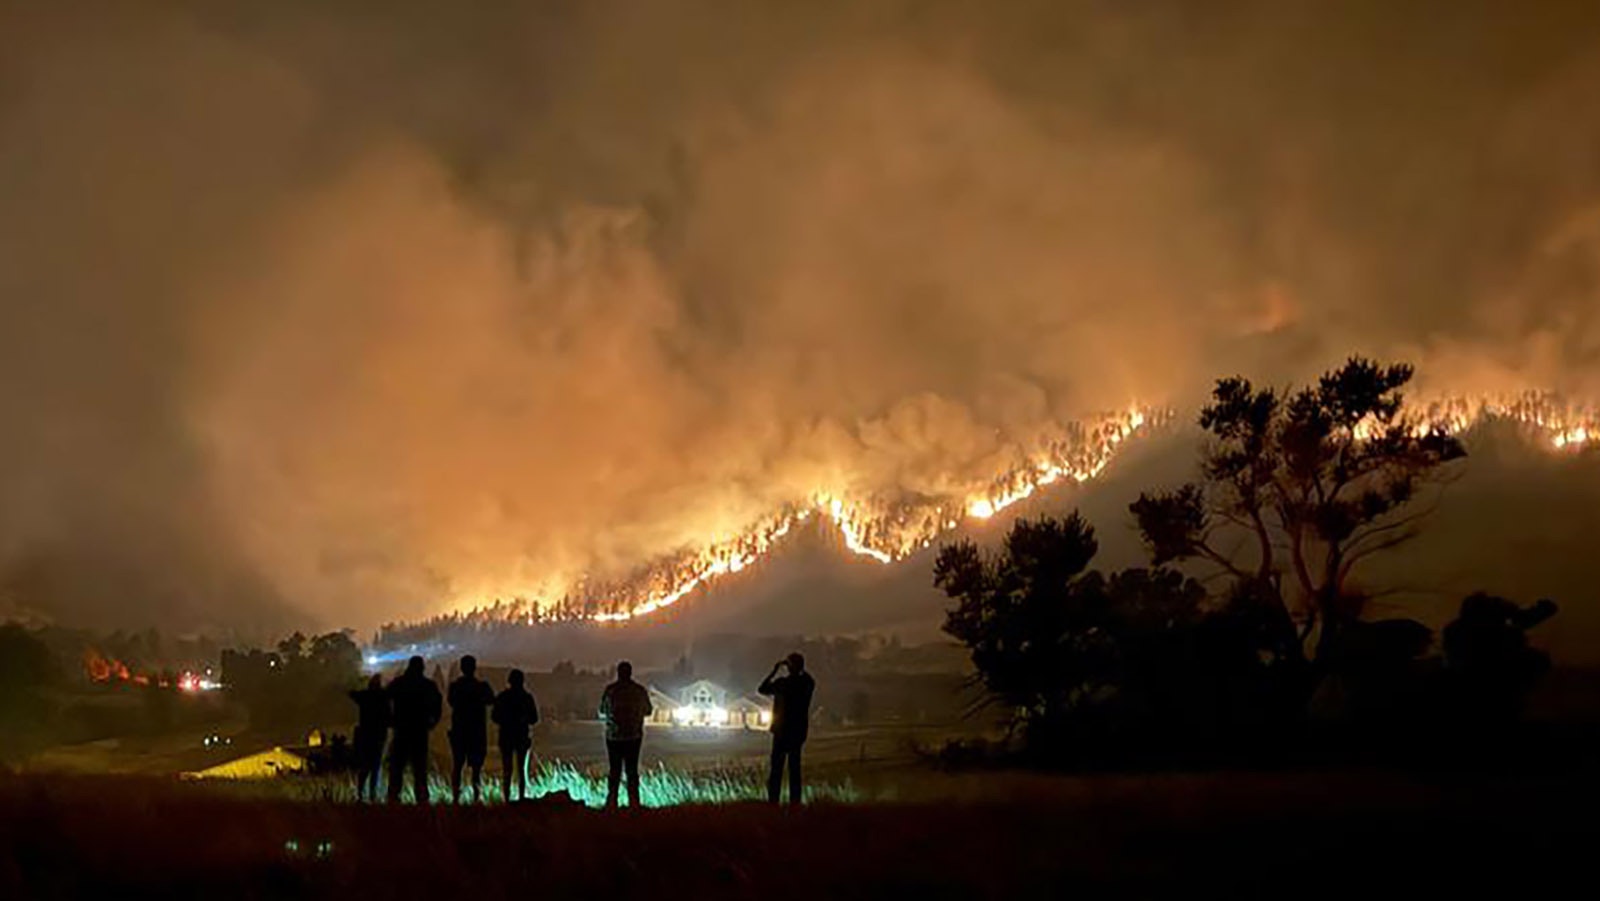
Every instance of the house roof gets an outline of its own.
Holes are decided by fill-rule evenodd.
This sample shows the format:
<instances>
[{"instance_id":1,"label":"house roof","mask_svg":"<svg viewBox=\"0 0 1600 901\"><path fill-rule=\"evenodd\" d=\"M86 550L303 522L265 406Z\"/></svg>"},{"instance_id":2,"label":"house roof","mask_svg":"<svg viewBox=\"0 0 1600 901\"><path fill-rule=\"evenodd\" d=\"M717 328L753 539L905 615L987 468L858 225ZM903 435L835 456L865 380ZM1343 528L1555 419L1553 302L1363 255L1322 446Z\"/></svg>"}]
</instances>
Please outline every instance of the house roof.
<instances>
[{"instance_id":1,"label":"house roof","mask_svg":"<svg viewBox=\"0 0 1600 901\"><path fill-rule=\"evenodd\" d=\"M652 702L664 702L674 708L691 703L693 695L698 688L705 687L713 694L716 704L738 712L770 710L771 704L767 699L757 696L739 695L708 679L700 679L689 683L669 693L652 685L647 687L651 695Z\"/></svg>"},{"instance_id":2,"label":"house roof","mask_svg":"<svg viewBox=\"0 0 1600 901\"><path fill-rule=\"evenodd\" d=\"M689 683L679 690L680 696L686 697L691 696L694 692L703 687L708 689L713 693L720 696L725 696L730 693L721 686L707 679L700 679Z\"/></svg>"}]
</instances>

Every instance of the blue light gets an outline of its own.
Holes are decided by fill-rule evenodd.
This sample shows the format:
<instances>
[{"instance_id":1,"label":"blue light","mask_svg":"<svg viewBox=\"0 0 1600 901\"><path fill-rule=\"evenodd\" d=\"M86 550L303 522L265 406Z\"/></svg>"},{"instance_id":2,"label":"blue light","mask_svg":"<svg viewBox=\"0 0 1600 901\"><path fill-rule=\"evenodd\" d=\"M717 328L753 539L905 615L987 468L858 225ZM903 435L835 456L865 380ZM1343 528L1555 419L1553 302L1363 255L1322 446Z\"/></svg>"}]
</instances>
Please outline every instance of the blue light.
<instances>
[{"instance_id":1,"label":"blue light","mask_svg":"<svg viewBox=\"0 0 1600 901\"><path fill-rule=\"evenodd\" d=\"M364 654L363 663L368 670L378 670L394 664L403 663L412 656L419 655L431 660L443 657L454 651L454 646L449 644L431 642L422 644L388 649L369 648Z\"/></svg>"}]
</instances>

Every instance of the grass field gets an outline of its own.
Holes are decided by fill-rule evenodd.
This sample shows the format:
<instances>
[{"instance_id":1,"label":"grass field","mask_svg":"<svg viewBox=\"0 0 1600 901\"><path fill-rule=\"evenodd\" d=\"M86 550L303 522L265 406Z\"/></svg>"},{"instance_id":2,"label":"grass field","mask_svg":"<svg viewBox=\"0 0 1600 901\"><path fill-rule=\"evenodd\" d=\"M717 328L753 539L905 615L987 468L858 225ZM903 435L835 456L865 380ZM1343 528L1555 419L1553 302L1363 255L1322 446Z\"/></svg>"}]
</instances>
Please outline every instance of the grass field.
<instances>
[{"instance_id":1,"label":"grass field","mask_svg":"<svg viewBox=\"0 0 1600 901\"><path fill-rule=\"evenodd\" d=\"M56 769L0 777L0 897L387 898L910 898L914 899L1094 896L1294 896L1500 894L1520 898L1573 873L1586 880L1599 787L1586 732L1548 738L1497 769L1451 775L1353 769L1136 775L1059 776L997 771L946 773L929 768L911 749L936 746L947 734L936 728L821 729L807 747L808 807L781 811L761 804L768 737L759 733L652 730L645 743L645 811L597 811L604 792L603 742L596 723L541 725L535 803L498 804L497 763L485 774L489 805L388 806L355 804L348 778L324 776L232 783L182 782L169 770L189 753L153 743L61 749L43 763L119 770L123 775L81 775ZM442 801L449 795L436 768L432 795Z\"/></svg>"},{"instance_id":2,"label":"grass field","mask_svg":"<svg viewBox=\"0 0 1600 901\"><path fill-rule=\"evenodd\" d=\"M648 802L725 801L762 798L771 738L764 731L649 728L641 760ZM807 782L819 790L818 797L855 799L893 797L896 788L875 779L884 768L899 770L914 759L914 746L935 747L957 732L948 726L881 726L872 728L816 730L805 751ZM224 749L206 750L201 741L209 729L149 738L99 741L47 749L24 763L25 771L43 774L99 774L174 776L269 748L277 742L235 730L235 743ZM536 731L535 752L545 789L566 789L587 800L602 792L606 761L602 726L597 722L542 723ZM439 775L450 759L443 728L435 730L432 752L434 774ZM491 752L484 777L498 796L499 757ZM328 796L343 798L338 786L328 786ZM444 798L449 792L436 784L434 794ZM677 782L692 777L694 790Z\"/></svg>"},{"instance_id":3,"label":"grass field","mask_svg":"<svg viewBox=\"0 0 1600 901\"><path fill-rule=\"evenodd\" d=\"M1021 775L925 776L921 802L821 803L793 812L745 802L614 813L543 804L420 808L327 803L144 777L0 776L0 898L103 897L277 898L282 897L423 898L985 898L1092 896L1340 896L1503 891L1522 896L1589 866L1597 785L1569 777L1428 780L1349 772L1335 773L1063 777Z\"/></svg>"}]
</instances>

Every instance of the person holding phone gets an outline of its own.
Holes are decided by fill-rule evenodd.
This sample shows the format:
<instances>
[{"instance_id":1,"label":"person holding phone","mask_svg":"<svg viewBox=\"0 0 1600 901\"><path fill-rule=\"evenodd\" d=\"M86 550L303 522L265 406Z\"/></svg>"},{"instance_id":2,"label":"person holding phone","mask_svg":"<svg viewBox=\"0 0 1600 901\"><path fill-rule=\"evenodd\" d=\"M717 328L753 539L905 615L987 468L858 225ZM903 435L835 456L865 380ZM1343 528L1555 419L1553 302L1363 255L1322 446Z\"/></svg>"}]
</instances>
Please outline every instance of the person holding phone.
<instances>
[{"instance_id":1,"label":"person holding phone","mask_svg":"<svg viewBox=\"0 0 1600 901\"><path fill-rule=\"evenodd\" d=\"M758 689L759 693L774 698L771 728L773 739L768 785L769 802L776 805L780 800L783 771L787 765L789 786L789 804L800 805L802 798L801 751L807 737L811 702L815 688L815 680L805 669L804 657L797 651L778 661ZM786 675L778 676L780 669L787 669Z\"/></svg>"}]
</instances>

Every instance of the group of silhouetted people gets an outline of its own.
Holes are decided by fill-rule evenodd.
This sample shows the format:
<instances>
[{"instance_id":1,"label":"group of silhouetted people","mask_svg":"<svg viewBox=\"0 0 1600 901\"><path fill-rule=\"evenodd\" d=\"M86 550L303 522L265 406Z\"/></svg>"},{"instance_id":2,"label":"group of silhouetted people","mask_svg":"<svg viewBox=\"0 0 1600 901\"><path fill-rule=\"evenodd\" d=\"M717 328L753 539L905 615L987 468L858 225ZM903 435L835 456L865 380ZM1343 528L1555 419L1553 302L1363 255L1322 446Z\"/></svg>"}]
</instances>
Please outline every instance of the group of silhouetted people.
<instances>
[{"instance_id":1,"label":"group of silhouetted people","mask_svg":"<svg viewBox=\"0 0 1600 901\"><path fill-rule=\"evenodd\" d=\"M407 769L411 771L414 796L419 803L428 803L428 750L430 733L442 718L444 701L437 685L426 675L423 657L413 656L404 672L384 687L378 674L371 677L366 689L350 692L360 711L353 747L357 772L358 798L375 800L386 737L389 746L387 800L398 801ZM447 689L452 721L448 733L452 756L451 780L452 798L460 801L463 770L470 767L472 796L482 800L481 773L488 753L488 722L497 724L503 798L526 797L525 761L532 748L531 730L539 717L536 701L525 685L525 676L519 669L509 672L507 688L496 694L490 685L476 676L477 660L469 654L460 660L461 675Z\"/></svg>"},{"instance_id":2,"label":"group of silhouetted people","mask_svg":"<svg viewBox=\"0 0 1600 901\"><path fill-rule=\"evenodd\" d=\"M451 786L453 800L460 801L463 770L470 767L472 796L482 801L481 773L488 751L488 723L492 720L498 727L503 799L527 798L526 761L532 749L531 728L540 720L537 705L520 669L509 672L507 688L496 694L490 685L476 676L477 661L471 654L460 658L460 674L443 697L436 683L426 675L423 657L411 656L405 671L386 685L374 674L365 689L349 692L360 712L353 743L359 799L375 800L386 740L389 750L387 801L399 801L405 772L409 769L417 803L428 803L428 737L442 717L446 698L451 710L449 741L452 755ZM811 701L816 685L797 652L776 663L757 691L773 698L771 729L773 739L768 786L768 801L779 803L784 769L788 771L791 805L802 802L801 749L807 737ZM647 689L632 679L632 664L624 660L616 666L616 680L605 687L598 711L604 725L609 768L606 807L617 807L619 788L625 780L630 805L641 805L639 767L645 722L654 711Z\"/></svg>"}]
</instances>

